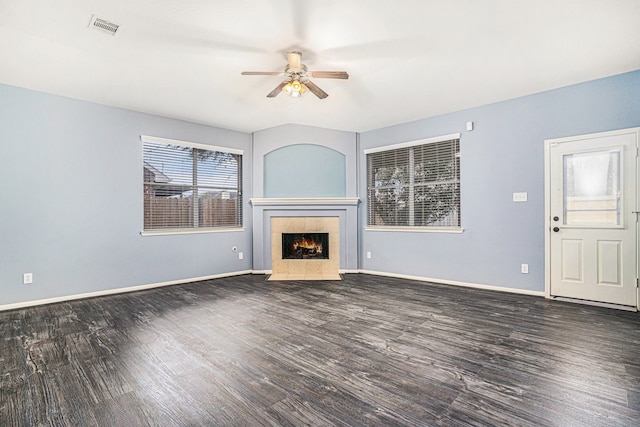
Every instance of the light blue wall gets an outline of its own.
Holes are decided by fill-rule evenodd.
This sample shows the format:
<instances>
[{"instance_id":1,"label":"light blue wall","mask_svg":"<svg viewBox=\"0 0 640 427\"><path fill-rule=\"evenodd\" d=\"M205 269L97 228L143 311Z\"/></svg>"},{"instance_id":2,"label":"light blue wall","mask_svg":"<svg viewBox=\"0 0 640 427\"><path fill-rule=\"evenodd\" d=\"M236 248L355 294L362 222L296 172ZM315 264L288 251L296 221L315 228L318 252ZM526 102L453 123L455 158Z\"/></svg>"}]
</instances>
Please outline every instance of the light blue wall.
<instances>
[{"instance_id":1,"label":"light blue wall","mask_svg":"<svg viewBox=\"0 0 640 427\"><path fill-rule=\"evenodd\" d=\"M279 126L251 135L74 100L0 84L0 305L248 270L252 269L252 209L248 202L251 197L263 197L264 156L275 149L298 144L317 144L345 154L346 197L361 197L360 220L366 218L366 167L363 149L423 138L461 132L462 215L463 235L359 231L359 248L345 247L346 269L357 263L366 270L537 291L543 291L544 256L543 145L545 139L640 126L640 71L630 73L490 105L360 134L296 125ZM142 227L142 201L141 134L226 146L245 150L244 163L245 232L143 237L139 234ZM512 192L528 191L528 203L512 203ZM22 285L22 273L33 272L34 284ZM231 249L234 245L246 254L242 262ZM476 123L474 132L464 131L467 120ZM529 275L519 273L521 263L529 263ZM263 223L256 223L255 235L263 236ZM372 251L371 260L363 255Z\"/></svg>"},{"instance_id":2,"label":"light blue wall","mask_svg":"<svg viewBox=\"0 0 640 427\"><path fill-rule=\"evenodd\" d=\"M296 144L280 148L264 155L264 197L277 198L346 197L346 168L345 155L332 149L320 145L304 144Z\"/></svg>"},{"instance_id":3,"label":"light blue wall","mask_svg":"<svg viewBox=\"0 0 640 427\"><path fill-rule=\"evenodd\" d=\"M249 204L252 166L251 135L94 104L0 84L0 305L213 275L251 269L251 217ZM142 237L143 218L142 163L141 134L244 149L245 231L220 233ZM21 283L25 272L33 273L34 284L26 286ZM234 245L246 254L242 262L231 249Z\"/></svg>"},{"instance_id":4,"label":"light blue wall","mask_svg":"<svg viewBox=\"0 0 640 427\"><path fill-rule=\"evenodd\" d=\"M361 268L367 270L462 282L536 291L544 291L544 169L543 146L546 139L640 126L640 71L625 74L490 105L367 132L360 135L361 150L374 147L460 132L461 136L461 205L463 234L408 233L363 231L361 239ZM366 195L366 158L360 150L359 194ZM528 203L512 203L512 192L528 192ZM520 274L521 263L529 263L529 274ZM465 129L466 121L474 121L475 129L469 133ZM366 201L361 207L361 222L366 218ZM372 253L371 260L363 256L368 251Z\"/></svg>"}]
</instances>

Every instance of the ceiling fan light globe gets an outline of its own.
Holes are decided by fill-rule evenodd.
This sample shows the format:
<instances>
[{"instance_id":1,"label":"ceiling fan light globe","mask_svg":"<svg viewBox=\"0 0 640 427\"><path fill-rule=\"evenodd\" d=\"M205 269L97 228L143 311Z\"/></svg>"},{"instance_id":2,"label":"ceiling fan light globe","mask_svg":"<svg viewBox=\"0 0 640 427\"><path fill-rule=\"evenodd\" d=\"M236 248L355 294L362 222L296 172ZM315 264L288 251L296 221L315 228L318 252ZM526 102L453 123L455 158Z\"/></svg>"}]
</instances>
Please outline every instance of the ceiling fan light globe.
<instances>
[{"instance_id":1,"label":"ceiling fan light globe","mask_svg":"<svg viewBox=\"0 0 640 427\"><path fill-rule=\"evenodd\" d=\"M282 89L283 92L292 97L299 97L305 94L308 90L307 86L302 83L298 80L294 80L287 83Z\"/></svg>"}]
</instances>

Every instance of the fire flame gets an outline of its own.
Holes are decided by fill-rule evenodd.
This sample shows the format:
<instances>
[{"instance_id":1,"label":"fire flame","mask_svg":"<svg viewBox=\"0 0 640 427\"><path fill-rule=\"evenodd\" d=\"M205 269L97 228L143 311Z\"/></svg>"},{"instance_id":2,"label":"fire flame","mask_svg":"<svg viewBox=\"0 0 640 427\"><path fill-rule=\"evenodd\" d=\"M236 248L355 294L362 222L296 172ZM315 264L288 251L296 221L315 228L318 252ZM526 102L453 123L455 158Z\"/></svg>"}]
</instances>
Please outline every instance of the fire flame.
<instances>
[{"instance_id":1,"label":"fire flame","mask_svg":"<svg viewBox=\"0 0 640 427\"><path fill-rule=\"evenodd\" d=\"M309 250L314 250L318 253L322 253L322 245L312 240L307 240L305 237L302 241L296 242L293 243L293 249L296 250L299 248L301 248Z\"/></svg>"}]
</instances>

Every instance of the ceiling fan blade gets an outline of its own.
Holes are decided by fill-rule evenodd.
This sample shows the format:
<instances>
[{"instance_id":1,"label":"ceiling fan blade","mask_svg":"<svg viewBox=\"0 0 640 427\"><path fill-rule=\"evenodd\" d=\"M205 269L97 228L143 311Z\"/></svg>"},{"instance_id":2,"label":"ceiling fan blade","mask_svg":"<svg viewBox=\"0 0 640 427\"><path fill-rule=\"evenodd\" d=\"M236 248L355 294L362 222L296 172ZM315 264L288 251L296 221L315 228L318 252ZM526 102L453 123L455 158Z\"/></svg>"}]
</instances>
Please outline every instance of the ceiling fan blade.
<instances>
[{"instance_id":1,"label":"ceiling fan blade","mask_svg":"<svg viewBox=\"0 0 640 427\"><path fill-rule=\"evenodd\" d=\"M288 82L289 81L284 81L278 85L274 90L267 95L267 97L272 98L276 97L277 95L281 93L283 88Z\"/></svg>"},{"instance_id":2,"label":"ceiling fan blade","mask_svg":"<svg viewBox=\"0 0 640 427\"><path fill-rule=\"evenodd\" d=\"M265 75L280 76L284 76L287 75L283 72L269 72L251 71L245 71L240 73L242 74L240 75Z\"/></svg>"},{"instance_id":3,"label":"ceiling fan blade","mask_svg":"<svg viewBox=\"0 0 640 427\"><path fill-rule=\"evenodd\" d=\"M322 78L343 79L348 79L349 77L348 73L344 71L314 71L310 72L311 76L315 78Z\"/></svg>"},{"instance_id":4,"label":"ceiling fan blade","mask_svg":"<svg viewBox=\"0 0 640 427\"><path fill-rule=\"evenodd\" d=\"M298 51L292 51L286 53L289 65L289 70L295 72L301 71L301 56L302 54Z\"/></svg>"},{"instance_id":5,"label":"ceiling fan blade","mask_svg":"<svg viewBox=\"0 0 640 427\"><path fill-rule=\"evenodd\" d=\"M319 98L322 99L326 98L329 95L321 89L311 81L307 80L303 82L303 84L308 87L307 88Z\"/></svg>"}]
</instances>

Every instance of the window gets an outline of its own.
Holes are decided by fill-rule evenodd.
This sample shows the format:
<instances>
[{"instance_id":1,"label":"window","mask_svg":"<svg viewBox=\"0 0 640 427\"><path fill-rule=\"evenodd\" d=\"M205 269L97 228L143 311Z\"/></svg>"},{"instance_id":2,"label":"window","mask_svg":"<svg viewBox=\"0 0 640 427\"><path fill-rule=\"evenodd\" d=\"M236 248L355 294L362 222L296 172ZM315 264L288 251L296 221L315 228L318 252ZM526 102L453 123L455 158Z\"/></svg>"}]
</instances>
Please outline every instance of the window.
<instances>
[{"instance_id":1,"label":"window","mask_svg":"<svg viewBox=\"0 0 640 427\"><path fill-rule=\"evenodd\" d=\"M620 225L622 201L621 182L621 149L616 149L569 154L563 156L564 170L564 225L608 225L612 226Z\"/></svg>"},{"instance_id":2,"label":"window","mask_svg":"<svg viewBox=\"0 0 640 427\"><path fill-rule=\"evenodd\" d=\"M460 167L459 134L440 137L366 150L367 162L368 214L368 227L428 227L432 229L459 229L461 224L460 217Z\"/></svg>"},{"instance_id":3,"label":"window","mask_svg":"<svg viewBox=\"0 0 640 427\"><path fill-rule=\"evenodd\" d=\"M231 149L153 137L143 135L143 164L144 212L144 231L203 231L242 226L242 150Z\"/></svg>"}]
</instances>

